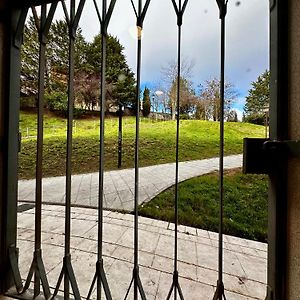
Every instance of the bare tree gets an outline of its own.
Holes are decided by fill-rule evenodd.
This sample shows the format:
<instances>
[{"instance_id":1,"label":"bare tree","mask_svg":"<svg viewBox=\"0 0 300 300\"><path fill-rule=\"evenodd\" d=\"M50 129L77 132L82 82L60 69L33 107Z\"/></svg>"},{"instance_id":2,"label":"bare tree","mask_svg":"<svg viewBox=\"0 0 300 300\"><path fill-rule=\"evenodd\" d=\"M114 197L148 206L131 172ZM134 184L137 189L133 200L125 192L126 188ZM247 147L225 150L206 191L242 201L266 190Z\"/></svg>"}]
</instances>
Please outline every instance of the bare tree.
<instances>
[{"instance_id":1,"label":"bare tree","mask_svg":"<svg viewBox=\"0 0 300 300\"><path fill-rule=\"evenodd\" d=\"M180 99L179 108L179 113L182 115L189 115L193 113L195 109L195 106L197 102L195 93L192 86L192 83L190 82L186 79L181 77L180 80L180 94L179 101ZM169 92L169 98L171 103L175 103L174 107L176 110L177 98L177 89L178 83L177 78L176 78L173 83ZM175 116L175 112L171 106L172 114L172 116Z\"/></svg>"},{"instance_id":2,"label":"bare tree","mask_svg":"<svg viewBox=\"0 0 300 300\"><path fill-rule=\"evenodd\" d=\"M177 87L178 67L176 61L170 61L166 66L161 67L161 74L162 78L161 81L161 85L164 87L161 89L167 91L165 95L167 95L169 99L168 104L168 108L171 112L172 117L173 121L175 118L177 102ZM184 57L181 61L181 88L185 87L185 91L181 93L180 98L180 102L185 102L191 100L195 100L190 95L192 93L186 93L188 91L192 92L192 82L191 80L192 76L192 72L194 64L194 61L190 60ZM187 94L189 94L188 98ZM185 84L182 83L185 82Z\"/></svg>"},{"instance_id":3,"label":"bare tree","mask_svg":"<svg viewBox=\"0 0 300 300\"><path fill-rule=\"evenodd\" d=\"M200 115L206 114L205 115L204 119L208 119L216 121L220 121L220 80L216 78L204 81L204 85L201 86L198 104L198 110ZM227 81L225 84L225 102L224 106L225 114L225 118L226 118L231 109L232 105L238 96L238 93L234 86L231 82Z\"/></svg>"},{"instance_id":4,"label":"bare tree","mask_svg":"<svg viewBox=\"0 0 300 300\"><path fill-rule=\"evenodd\" d=\"M75 98L76 103L82 105L80 106L84 108L93 111L95 107L99 105L99 98L100 94L99 85L100 76L97 74L89 74L85 72L77 72L75 78L74 82Z\"/></svg>"}]
</instances>

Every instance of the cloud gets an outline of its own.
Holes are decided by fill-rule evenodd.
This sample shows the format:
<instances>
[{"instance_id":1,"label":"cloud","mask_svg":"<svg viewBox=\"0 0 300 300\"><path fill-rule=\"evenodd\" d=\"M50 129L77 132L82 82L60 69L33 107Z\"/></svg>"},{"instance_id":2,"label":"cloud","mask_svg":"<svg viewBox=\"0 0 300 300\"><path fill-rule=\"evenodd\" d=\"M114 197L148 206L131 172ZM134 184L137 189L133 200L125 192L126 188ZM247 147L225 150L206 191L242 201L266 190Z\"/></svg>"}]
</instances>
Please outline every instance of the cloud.
<instances>
[{"instance_id":1,"label":"cloud","mask_svg":"<svg viewBox=\"0 0 300 300\"><path fill-rule=\"evenodd\" d=\"M268 0L252 0L250 1L239 1L240 5L236 5L236 1L228 1L228 13L226 23L226 77L231 80L242 95L248 91L251 82L268 67L269 61L269 23ZM208 78L219 75L220 67L220 25L219 14L216 2L208 0L189 1L184 15L182 29L182 55L195 61L193 80L195 84L202 82ZM160 70L163 65L177 57L177 23L174 9L170 1L151 1L145 20L142 47L142 81L149 82L156 82L160 76ZM133 72L136 68L136 46L135 29L136 19L130 1L117 1L108 30L112 34L118 37L120 41L125 48L124 53ZM79 24L87 39L91 40L99 31L100 27L95 9L92 1L87 1ZM56 17L63 17L61 8ZM68 0L65 4L70 5ZM100 12L102 6L99 4Z\"/></svg>"}]
</instances>

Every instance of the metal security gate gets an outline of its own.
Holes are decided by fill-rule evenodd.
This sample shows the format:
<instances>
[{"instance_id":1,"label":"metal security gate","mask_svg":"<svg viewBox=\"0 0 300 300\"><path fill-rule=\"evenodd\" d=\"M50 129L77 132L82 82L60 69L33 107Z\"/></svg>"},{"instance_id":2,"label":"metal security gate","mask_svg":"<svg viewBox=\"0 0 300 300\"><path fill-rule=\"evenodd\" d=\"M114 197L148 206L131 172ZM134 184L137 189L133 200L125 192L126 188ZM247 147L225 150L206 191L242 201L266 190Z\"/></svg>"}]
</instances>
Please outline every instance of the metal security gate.
<instances>
[{"instance_id":1,"label":"metal security gate","mask_svg":"<svg viewBox=\"0 0 300 300\"><path fill-rule=\"evenodd\" d=\"M72 133L74 98L74 51L76 36L76 32L86 0L70 0L69 8L63 0L57 1L28 0L21 3L17 1L10 8L12 13L11 18L10 46L9 78L10 84L8 117L9 129L8 136L7 187L12 193L7 195L7 216L6 225L8 238L4 247L9 254L9 262L5 265L6 269L4 275L8 282L5 287L15 285L15 292L9 292L9 296L21 299L31 299L40 296L46 299L55 299L62 284L65 299L69 299L72 292L74 299L90 298L95 286L97 290L97 299L112 299L109 284L106 278L102 254L103 232L103 185L104 163L104 131L105 97L106 51L107 31L115 6L116 0L93 1L101 30L102 44L101 79L100 86L101 96L99 160L98 228L98 254L95 263L95 272L88 295L80 295L73 269L70 250L71 214L71 183ZM69 31L69 46L68 99L66 169L65 224L65 236L63 266L53 293L51 294L43 262L41 236L42 214L42 177L43 155L43 116L45 77L45 53L47 45L47 37L56 9L58 5L62 5ZM19 110L20 49L22 45L22 35L25 21L30 8L36 22L40 45L38 83L38 129L36 167L35 229L35 246L32 263L27 279L23 286L18 266L18 251L16 247L17 163L17 145L18 122L16 115ZM219 254L217 258L219 266L217 286L213 299L225 299L223 279L223 196L224 144L224 88L225 44L225 21L227 10L227 0L216 0L216 4L219 8L221 24L221 85L220 89L221 101L219 187L220 220L219 231ZM174 264L173 278L167 299L179 297L185 299L180 286L177 264L178 252L178 243L177 234L178 217L179 133L180 129L179 114L180 89L181 29L185 10L188 4L188 0L168 0L172 2L177 19L178 34L177 87L177 122L176 147L175 151L176 163L174 206L175 217ZM139 165L139 109L136 109L135 168L134 219L134 266L132 272L132 278L125 298L126 300L132 287L134 292L134 299L147 299L139 275L139 252L138 245L139 237L138 233ZM142 45L142 37L143 23L150 5L151 0L139 1L127 0L131 4L136 17L137 33L137 68L136 107L140 108L140 97ZM29 289L33 291L33 295L28 294ZM34 284L30 286L33 278Z\"/></svg>"}]
</instances>

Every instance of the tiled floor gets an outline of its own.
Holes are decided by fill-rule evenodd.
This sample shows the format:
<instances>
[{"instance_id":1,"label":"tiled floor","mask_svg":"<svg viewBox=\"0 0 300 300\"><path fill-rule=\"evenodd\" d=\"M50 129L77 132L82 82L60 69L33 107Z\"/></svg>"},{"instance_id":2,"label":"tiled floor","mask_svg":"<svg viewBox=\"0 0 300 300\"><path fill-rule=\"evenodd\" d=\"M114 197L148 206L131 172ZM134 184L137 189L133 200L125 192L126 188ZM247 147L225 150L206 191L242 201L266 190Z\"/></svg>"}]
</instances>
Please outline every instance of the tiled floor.
<instances>
[{"instance_id":1,"label":"tiled floor","mask_svg":"<svg viewBox=\"0 0 300 300\"><path fill-rule=\"evenodd\" d=\"M180 276L179 280L185 299L190 300L212 299L217 279L218 237L216 233L184 226L179 226L178 239L178 268ZM139 222L139 251L140 275L147 299L165 300L172 282L174 246L174 224L140 217ZM266 285L267 245L261 243L229 236L224 236L224 283L228 300L245 299L265 299ZM113 299L123 299L131 279L133 266L133 215L104 211L103 249L105 270ZM95 271L95 265L97 257L97 210L89 208L72 208L71 246L72 262L82 297L86 297ZM62 260L64 253L64 206L44 205L43 210L42 238L43 244L43 259L51 288L55 285L62 267ZM22 278L26 278L32 258L34 242L34 208L18 214L18 246L20 250L19 264Z\"/></svg>"}]
</instances>

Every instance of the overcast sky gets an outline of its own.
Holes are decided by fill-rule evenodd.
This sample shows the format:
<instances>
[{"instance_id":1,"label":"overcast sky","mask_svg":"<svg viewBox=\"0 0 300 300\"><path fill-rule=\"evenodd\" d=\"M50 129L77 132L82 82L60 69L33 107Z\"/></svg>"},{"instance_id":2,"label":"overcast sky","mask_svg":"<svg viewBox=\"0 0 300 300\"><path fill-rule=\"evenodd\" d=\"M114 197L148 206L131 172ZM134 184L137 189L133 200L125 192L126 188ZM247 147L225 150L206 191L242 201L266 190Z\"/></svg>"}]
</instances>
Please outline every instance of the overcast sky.
<instances>
[{"instance_id":1,"label":"overcast sky","mask_svg":"<svg viewBox=\"0 0 300 300\"><path fill-rule=\"evenodd\" d=\"M245 97L252 81L256 80L257 76L269 67L269 19L268 0L229 0L226 31L226 76L235 86L241 95L235 106L241 111ZM220 62L220 24L217 5L215 0L189 0L184 17L182 28L182 56L194 62L193 77L194 86L210 78L219 76ZM177 28L176 17L171 0L152 0L147 13L144 24L142 62L142 83L148 85L157 84L161 76L161 67L176 59L177 47ZM117 0L114 12L109 27L109 33L118 37L121 43L125 48L124 52L127 58L128 63L134 72L136 68L136 48L135 27L136 19L131 5L130 0ZM99 32L99 24L92 0L87 0L80 24L86 39L90 41ZM97 0L100 10L102 1ZM133 1L137 4L137 0Z\"/></svg>"}]
</instances>

